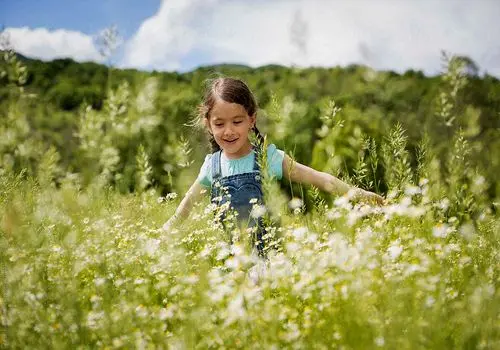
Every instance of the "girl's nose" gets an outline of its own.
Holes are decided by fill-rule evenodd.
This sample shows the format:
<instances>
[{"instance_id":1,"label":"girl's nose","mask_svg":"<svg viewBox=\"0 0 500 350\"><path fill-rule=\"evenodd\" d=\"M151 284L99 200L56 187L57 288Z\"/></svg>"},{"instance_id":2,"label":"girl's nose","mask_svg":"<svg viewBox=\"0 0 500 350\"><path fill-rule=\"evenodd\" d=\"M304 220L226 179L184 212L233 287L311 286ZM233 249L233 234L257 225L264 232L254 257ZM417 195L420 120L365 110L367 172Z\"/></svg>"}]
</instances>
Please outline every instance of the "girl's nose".
<instances>
[{"instance_id":1,"label":"girl's nose","mask_svg":"<svg viewBox=\"0 0 500 350\"><path fill-rule=\"evenodd\" d=\"M226 127L224 131L224 135L227 136L231 136L233 133L232 127L228 126L230 127Z\"/></svg>"}]
</instances>

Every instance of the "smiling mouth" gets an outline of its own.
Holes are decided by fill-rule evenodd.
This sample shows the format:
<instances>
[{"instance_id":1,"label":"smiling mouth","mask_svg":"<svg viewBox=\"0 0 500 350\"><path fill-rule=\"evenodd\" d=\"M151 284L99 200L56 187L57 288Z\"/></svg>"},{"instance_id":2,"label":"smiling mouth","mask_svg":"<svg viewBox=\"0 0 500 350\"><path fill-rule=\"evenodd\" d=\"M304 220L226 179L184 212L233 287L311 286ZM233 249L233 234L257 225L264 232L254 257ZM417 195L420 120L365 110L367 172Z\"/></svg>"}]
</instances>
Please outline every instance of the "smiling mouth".
<instances>
[{"instance_id":1,"label":"smiling mouth","mask_svg":"<svg viewBox=\"0 0 500 350\"><path fill-rule=\"evenodd\" d=\"M234 143L239 139L235 139L230 141L228 140L223 140L227 143Z\"/></svg>"}]
</instances>

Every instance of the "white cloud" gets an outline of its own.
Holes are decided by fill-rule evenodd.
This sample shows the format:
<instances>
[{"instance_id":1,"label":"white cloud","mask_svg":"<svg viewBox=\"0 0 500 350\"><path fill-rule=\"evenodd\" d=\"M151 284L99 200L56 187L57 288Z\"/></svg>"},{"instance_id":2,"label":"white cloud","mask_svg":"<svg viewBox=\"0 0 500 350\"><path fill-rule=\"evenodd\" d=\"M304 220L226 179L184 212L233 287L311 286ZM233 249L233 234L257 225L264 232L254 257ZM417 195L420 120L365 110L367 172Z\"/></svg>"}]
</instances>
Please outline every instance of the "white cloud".
<instances>
[{"instance_id":1,"label":"white cloud","mask_svg":"<svg viewBox=\"0 0 500 350\"><path fill-rule=\"evenodd\" d=\"M49 60L57 58L72 58L77 61L100 61L101 58L95 46L91 36L79 32L60 29L50 31L45 28L39 28L31 29L27 27L19 28L6 28L5 31L9 36L10 42L14 50L24 55L45 60Z\"/></svg>"},{"instance_id":2,"label":"white cloud","mask_svg":"<svg viewBox=\"0 0 500 350\"><path fill-rule=\"evenodd\" d=\"M163 1L157 13L152 17L144 21L134 36L129 41L126 46L124 55L121 66L132 66L142 68L148 68L153 67L157 69L177 69L181 68L181 64L180 59L194 49L197 42L202 35L196 28L195 20L201 9L211 5L214 1L192 0L175 0L171 1Z\"/></svg>"},{"instance_id":3,"label":"white cloud","mask_svg":"<svg viewBox=\"0 0 500 350\"><path fill-rule=\"evenodd\" d=\"M377 1L366 0L342 1L311 0L254 1L199 0L165 0L156 15L146 20L128 44L121 65L145 68L185 70L197 65L226 62L236 62L256 66L270 63L325 66L346 65L352 63L366 64L378 69L391 69L401 71L411 68L421 69L430 74L435 74L441 69L440 50L446 50L454 54L466 55L476 61L481 69L500 77L500 45L497 37L500 32L500 22L496 17L500 10L500 2L494 0L470 1L435 1L431 0L409 1L383 0Z\"/></svg>"}]
</instances>

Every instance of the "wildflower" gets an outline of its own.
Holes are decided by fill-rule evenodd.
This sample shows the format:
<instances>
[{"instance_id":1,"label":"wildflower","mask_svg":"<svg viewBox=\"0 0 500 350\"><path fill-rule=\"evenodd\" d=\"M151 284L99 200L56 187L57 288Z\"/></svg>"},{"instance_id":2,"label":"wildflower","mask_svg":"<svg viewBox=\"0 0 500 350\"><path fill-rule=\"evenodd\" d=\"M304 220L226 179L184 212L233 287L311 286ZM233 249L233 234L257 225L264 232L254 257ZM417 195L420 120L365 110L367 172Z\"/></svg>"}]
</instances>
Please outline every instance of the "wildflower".
<instances>
[{"instance_id":1,"label":"wildflower","mask_svg":"<svg viewBox=\"0 0 500 350\"><path fill-rule=\"evenodd\" d=\"M474 180L473 184L478 187L483 186L481 185L485 184L485 178L483 176L479 175L474 178Z\"/></svg>"},{"instance_id":2,"label":"wildflower","mask_svg":"<svg viewBox=\"0 0 500 350\"><path fill-rule=\"evenodd\" d=\"M342 285L340 289L341 295L343 300L347 299L348 295L348 287L346 285Z\"/></svg>"},{"instance_id":3,"label":"wildflower","mask_svg":"<svg viewBox=\"0 0 500 350\"><path fill-rule=\"evenodd\" d=\"M395 190L390 190L387 194L386 196L387 200L391 200L396 198L398 194L399 193Z\"/></svg>"},{"instance_id":4,"label":"wildflower","mask_svg":"<svg viewBox=\"0 0 500 350\"><path fill-rule=\"evenodd\" d=\"M470 241L473 237L475 233L475 229L473 225L470 223L466 223L459 228L459 232L466 240Z\"/></svg>"},{"instance_id":5,"label":"wildflower","mask_svg":"<svg viewBox=\"0 0 500 350\"><path fill-rule=\"evenodd\" d=\"M231 257L227 259L224 264L226 267L233 270L237 270L240 266L241 265L239 260L235 258Z\"/></svg>"},{"instance_id":6,"label":"wildflower","mask_svg":"<svg viewBox=\"0 0 500 350\"><path fill-rule=\"evenodd\" d=\"M385 341L384 337L380 336L378 337L374 340L376 345L379 347L383 347L385 345Z\"/></svg>"},{"instance_id":7,"label":"wildflower","mask_svg":"<svg viewBox=\"0 0 500 350\"><path fill-rule=\"evenodd\" d=\"M289 253L295 253L300 250L300 245L294 242L290 242L286 244L286 248Z\"/></svg>"},{"instance_id":8,"label":"wildflower","mask_svg":"<svg viewBox=\"0 0 500 350\"><path fill-rule=\"evenodd\" d=\"M165 198L160 196L160 197L157 198L157 203L159 204L163 202Z\"/></svg>"},{"instance_id":9,"label":"wildflower","mask_svg":"<svg viewBox=\"0 0 500 350\"><path fill-rule=\"evenodd\" d=\"M112 342L113 346L117 348L122 347L124 343L123 342L120 338L114 338Z\"/></svg>"},{"instance_id":10,"label":"wildflower","mask_svg":"<svg viewBox=\"0 0 500 350\"><path fill-rule=\"evenodd\" d=\"M338 219L338 218L342 217L342 215L338 210L332 209L330 210L328 210L325 214L326 218L331 221L332 220Z\"/></svg>"},{"instance_id":11,"label":"wildflower","mask_svg":"<svg viewBox=\"0 0 500 350\"><path fill-rule=\"evenodd\" d=\"M346 196L341 196L337 198L336 198L334 202L334 205L338 207L349 207L350 205L349 198Z\"/></svg>"},{"instance_id":12,"label":"wildflower","mask_svg":"<svg viewBox=\"0 0 500 350\"><path fill-rule=\"evenodd\" d=\"M427 271L427 269L417 264L408 264L403 272L403 276L406 277L407 277L415 273L416 272L423 272Z\"/></svg>"},{"instance_id":13,"label":"wildflower","mask_svg":"<svg viewBox=\"0 0 500 350\"><path fill-rule=\"evenodd\" d=\"M407 208L411 205L412 201L410 197L409 197L406 196L401 199L400 204L403 208Z\"/></svg>"},{"instance_id":14,"label":"wildflower","mask_svg":"<svg viewBox=\"0 0 500 350\"><path fill-rule=\"evenodd\" d=\"M352 188L343 196L346 196L349 200L357 198L359 196L360 190L357 188Z\"/></svg>"},{"instance_id":15,"label":"wildflower","mask_svg":"<svg viewBox=\"0 0 500 350\"><path fill-rule=\"evenodd\" d=\"M461 267L462 266L467 265L473 260L468 256L465 256L461 257L459 261Z\"/></svg>"},{"instance_id":16,"label":"wildflower","mask_svg":"<svg viewBox=\"0 0 500 350\"><path fill-rule=\"evenodd\" d=\"M214 202L221 202L222 200L222 196L218 196L216 197L215 197L211 200Z\"/></svg>"},{"instance_id":17,"label":"wildflower","mask_svg":"<svg viewBox=\"0 0 500 350\"><path fill-rule=\"evenodd\" d=\"M216 259L218 260L222 260L226 258L226 257L230 255L231 251L229 249L226 245L223 245L218 252L217 255Z\"/></svg>"},{"instance_id":18,"label":"wildflower","mask_svg":"<svg viewBox=\"0 0 500 350\"><path fill-rule=\"evenodd\" d=\"M438 204L438 207L444 211L448 209L450 202L447 198L442 199Z\"/></svg>"},{"instance_id":19,"label":"wildflower","mask_svg":"<svg viewBox=\"0 0 500 350\"><path fill-rule=\"evenodd\" d=\"M174 316L174 308L172 307L167 308L169 309L163 308L161 308L158 314L158 318L163 321L171 318Z\"/></svg>"},{"instance_id":20,"label":"wildflower","mask_svg":"<svg viewBox=\"0 0 500 350\"><path fill-rule=\"evenodd\" d=\"M432 235L435 237L439 238L443 238L447 236L448 230L448 225L444 224L439 224L435 226L434 226L432 231Z\"/></svg>"},{"instance_id":21,"label":"wildflower","mask_svg":"<svg viewBox=\"0 0 500 350\"><path fill-rule=\"evenodd\" d=\"M294 236L296 240L301 240L306 236L304 235L308 232L308 228L306 227L301 227L297 228L292 231L292 235Z\"/></svg>"},{"instance_id":22,"label":"wildflower","mask_svg":"<svg viewBox=\"0 0 500 350\"><path fill-rule=\"evenodd\" d=\"M197 283L199 279L199 277L193 274L190 275L183 278L182 279L182 280L184 283L193 285Z\"/></svg>"},{"instance_id":23,"label":"wildflower","mask_svg":"<svg viewBox=\"0 0 500 350\"><path fill-rule=\"evenodd\" d=\"M135 311L137 316L141 318L144 318L148 316L148 312L146 308L142 305L140 305L136 307Z\"/></svg>"},{"instance_id":24,"label":"wildflower","mask_svg":"<svg viewBox=\"0 0 500 350\"><path fill-rule=\"evenodd\" d=\"M425 178L421 178L419 181L419 186L423 187L424 186L428 184L429 182L429 180Z\"/></svg>"},{"instance_id":25,"label":"wildflower","mask_svg":"<svg viewBox=\"0 0 500 350\"><path fill-rule=\"evenodd\" d=\"M302 207L303 203L303 201L299 198L293 198L293 199L289 201L288 206L291 210L300 209Z\"/></svg>"},{"instance_id":26,"label":"wildflower","mask_svg":"<svg viewBox=\"0 0 500 350\"><path fill-rule=\"evenodd\" d=\"M215 203L211 203L207 205L204 210L204 214L206 215L216 210L217 209L217 205Z\"/></svg>"},{"instance_id":27,"label":"wildflower","mask_svg":"<svg viewBox=\"0 0 500 350\"><path fill-rule=\"evenodd\" d=\"M173 192L172 193L168 193L165 198L168 200L172 200L176 198L177 198L177 193Z\"/></svg>"},{"instance_id":28,"label":"wildflower","mask_svg":"<svg viewBox=\"0 0 500 350\"><path fill-rule=\"evenodd\" d=\"M362 216L362 215L359 211L355 210L351 211L350 211L348 215L347 223L349 226L353 226Z\"/></svg>"},{"instance_id":29,"label":"wildflower","mask_svg":"<svg viewBox=\"0 0 500 350\"><path fill-rule=\"evenodd\" d=\"M392 260L396 260L401 254L403 250L403 247L399 244L399 240L396 240L387 250L389 256Z\"/></svg>"},{"instance_id":30,"label":"wildflower","mask_svg":"<svg viewBox=\"0 0 500 350\"><path fill-rule=\"evenodd\" d=\"M267 210L265 206L264 205L254 204L252 208L251 213L250 215L254 218L258 218L263 216L266 212Z\"/></svg>"},{"instance_id":31,"label":"wildflower","mask_svg":"<svg viewBox=\"0 0 500 350\"><path fill-rule=\"evenodd\" d=\"M97 287L103 285L106 281L106 279L104 278L96 278L94 282Z\"/></svg>"},{"instance_id":32,"label":"wildflower","mask_svg":"<svg viewBox=\"0 0 500 350\"><path fill-rule=\"evenodd\" d=\"M160 243L160 240L158 239L148 239L143 245L143 251L150 256L154 255L158 248Z\"/></svg>"},{"instance_id":33,"label":"wildflower","mask_svg":"<svg viewBox=\"0 0 500 350\"><path fill-rule=\"evenodd\" d=\"M409 196L412 196L421 193L421 189L419 187L415 186L412 186L410 185L405 188L405 194Z\"/></svg>"},{"instance_id":34,"label":"wildflower","mask_svg":"<svg viewBox=\"0 0 500 350\"><path fill-rule=\"evenodd\" d=\"M427 307L431 307L435 302L435 298L431 296L429 296L426 298L425 305Z\"/></svg>"},{"instance_id":35,"label":"wildflower","mask_svg":"<svg viewBox=\"0 0 500 350\"><path fill-rule=\"evenodd\" d=\"M416 218L424 215L425 213L425 208L421 207L413 206L411 206L407 208L407 214L409 217Z\"/></svg>"},{"instance_id":36,"label":"wildflower","mask_svg":"<svg viewBox=\"0 0 500 350\"><path fill-rule=\"evenodd\" d=\"M113 283L116 287L120 287L121 285L125 283L126 282L122 279L118 279L113 282Z\"/></svg>"},{"instance_id":37,"label":"wildflower","mask_svg":"<svg viewBox=\"0 0 500 350\"><path fill-rule=\"evenodd\" d=\"M228 313L228 317L226 318L225 325L229 325L238 320L239 319L243 319L246 313L244 306L244 302L243 295L242 293L238 293L229 303L227 307Z\"/></svg>"},{"instance_id":38,"label":"wildflower","mask_svg":"<svg viewBox=\"0 0 500 350\"><path fill-rule=\"evenodd\" d=\"M97 329L98 327L98 323L103 319L105 315L104 311L97 312L93 311L90 311L87 316L87 320L86 324L88 328L93 329Z\"/></svg>"},{"instance_id":39,"label":"wildflower","mask_svg":"<svg viewBox=\"0 0 500 350\"><path fill-rule=\"evenodd\" d=\"M458 296L458 292L451 287L449 287L445 289L446 296L450 299L454 299Z\"/></svg>"}]
</instances>

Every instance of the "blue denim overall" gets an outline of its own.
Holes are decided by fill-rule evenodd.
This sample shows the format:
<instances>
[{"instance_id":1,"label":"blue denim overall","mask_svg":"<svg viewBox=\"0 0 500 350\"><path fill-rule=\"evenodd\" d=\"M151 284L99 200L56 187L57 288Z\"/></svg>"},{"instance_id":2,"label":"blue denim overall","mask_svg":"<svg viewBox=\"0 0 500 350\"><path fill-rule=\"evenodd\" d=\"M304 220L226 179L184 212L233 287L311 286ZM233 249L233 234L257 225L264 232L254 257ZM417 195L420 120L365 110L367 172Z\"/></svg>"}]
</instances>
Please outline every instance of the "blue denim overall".
<instances>
[{"instance_id":1,"label":"blue denim overall","mask_svg":"<svg viewBox=\"0 0 500 350\"><path fill-rule=\"evenodd\" d=\"M257 227L256 233L252 237L252 245L257 247L258 254L264 257L264 242L262 237L264 233L264 227L262 217L255 218L250 215L253 205L250 200L256 198L258 204L263 204L263 195L261 183L261 174L258 162L260 152L257 146L254 163L252 172L233 175L222 177L220 160L221 156L221 150L213 154L212 161L212 175L211 198L212 202L216 202L217 196L222 199L216 203L220 205L230 201L230 207L238 213L238 221L248 223L248 227ZM225 219L223 214L222 219Z\"/></svg>"}]
</instances>

